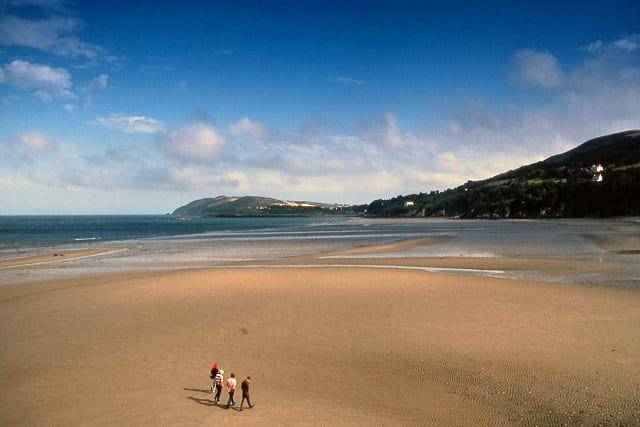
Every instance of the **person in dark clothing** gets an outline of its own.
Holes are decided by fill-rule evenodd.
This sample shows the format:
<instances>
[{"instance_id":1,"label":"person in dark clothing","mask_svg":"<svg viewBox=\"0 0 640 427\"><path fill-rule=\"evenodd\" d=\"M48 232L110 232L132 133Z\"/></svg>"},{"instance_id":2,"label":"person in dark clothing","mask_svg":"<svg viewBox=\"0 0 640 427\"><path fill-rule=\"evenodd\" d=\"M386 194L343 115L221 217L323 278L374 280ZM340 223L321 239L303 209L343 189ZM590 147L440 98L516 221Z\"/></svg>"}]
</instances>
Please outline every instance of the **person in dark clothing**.
<instances>
[{"instance_id":1,"label":"person in dark clothing","mask_svg":"<svg viewBox=\"0 0 640 427\"><path fill-rule=\"evenodd\" d=\"M250 389L251 377L249 376L242 382L241 386L242 392L242 397L241 404L239 408L239 410L243 410L243 405L245 401L246 400L249 406L249 408L251 408L255 405L252 405L250 398Z\"/></svg>"},{"instance_id":2,"label":"person in dark clothing","mask_svg":"<svg viewBox=\"0 0 640 427\"><path fill-rule=\"evenodd\" d=\"M214 362L211 368L210 373L210 379L212 379L213 380L216 376L218 372L218 366L217 362Z\"/></svg>"},{"instance_id":3,"label":"person in dark clothing","mask_svg":"<svg viewBox=\"0 0 640 427\"><path fill-rule=\"evenodd\" d=\"M214 362L211 368L210 373L210 379L212 380L212 384L211 387L212 393L215 393L215 379L219 371L217 362Z\"/></svg>"}]
</instances>

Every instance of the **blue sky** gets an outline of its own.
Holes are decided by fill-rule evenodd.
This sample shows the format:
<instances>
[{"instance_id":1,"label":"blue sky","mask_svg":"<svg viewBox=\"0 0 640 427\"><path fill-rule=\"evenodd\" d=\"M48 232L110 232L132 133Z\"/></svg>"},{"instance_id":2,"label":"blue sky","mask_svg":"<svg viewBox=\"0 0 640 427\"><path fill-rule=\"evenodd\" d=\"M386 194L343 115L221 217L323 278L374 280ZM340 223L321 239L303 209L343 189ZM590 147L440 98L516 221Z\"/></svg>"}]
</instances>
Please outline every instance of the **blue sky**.
<instances>
[{"instance_id":1,"label":"blue sky","mask_svg":"<svg viewBox=\"0 0 640 427\"><path fill-rule=\"evenodd\" d=\"M378 198L450 188L560 153L596 136L640 127L640 1L577 2L569 1L511 2L305 1L232 1L78 2L55 0L0 0L0 214L164 213L197 198L225 195L261 195L285 199L364 204Z\"/></svg>"}]
</instances>

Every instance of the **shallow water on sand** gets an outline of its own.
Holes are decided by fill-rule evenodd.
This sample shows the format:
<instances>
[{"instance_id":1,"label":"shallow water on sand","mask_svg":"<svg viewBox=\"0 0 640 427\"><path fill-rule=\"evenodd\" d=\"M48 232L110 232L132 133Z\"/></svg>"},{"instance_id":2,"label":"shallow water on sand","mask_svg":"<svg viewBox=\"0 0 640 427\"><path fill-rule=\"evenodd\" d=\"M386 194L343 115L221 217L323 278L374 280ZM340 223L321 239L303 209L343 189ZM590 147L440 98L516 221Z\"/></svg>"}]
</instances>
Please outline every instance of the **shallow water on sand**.
<instances>
[{"instance_id":1,"label":"shallow water on sand","mask_svg":"<svg viewBox=\"0 0 640 427\"><path fill-rule=\"evenodd\" d=\"M49 253L53 250L66 251L81 249L124 249L97 256L71 259L45 265L4 268L0 268L0 284L15 284L38 280L73 277L85 274L98 274L159 271L181 268L212 267L239 260L269 260L386 243L413 238L448 236L449 240L433 245L416 247L405 252L342 256L348 265L348 258L405 257L503 257L528 259L573 260L620 263L622 267L613 271L584 274L548 275L540 271L503 272L502 277L559 282L640 290L640 223L637 219L593 220L513 221L421 220L375 220L342 218L328 221L309 221L305 223L279 224L278 228L251 228L250 223L241 229L224 229L195 234L100 242L78 242L71 244L2 254L4 259Z\"/></svg>"}]
</instances>

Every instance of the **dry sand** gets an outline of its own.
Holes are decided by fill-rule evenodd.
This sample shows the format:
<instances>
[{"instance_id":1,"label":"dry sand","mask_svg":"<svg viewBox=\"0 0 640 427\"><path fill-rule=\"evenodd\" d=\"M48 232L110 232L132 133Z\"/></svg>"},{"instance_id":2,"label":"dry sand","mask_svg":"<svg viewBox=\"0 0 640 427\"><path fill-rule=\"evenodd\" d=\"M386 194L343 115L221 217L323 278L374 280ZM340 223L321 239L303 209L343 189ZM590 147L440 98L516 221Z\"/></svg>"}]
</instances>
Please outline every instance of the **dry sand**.
<instances>
[{"instance_id":1,"label":"dry sand","mask_svg":"<svg viewBox=\"0 0 640 427\"><path fill-rule=\"evenodd\" d=\"M52 282L0 287L0 338L4 348L0 357L0 425L41 425L392 425L467 426L490 425L640 425L640 293L561 284L550 284L465 275L449 275L410 269L371 267L388 265L497 269L506 268L562 270L561 265L537 260L491 259L349 259L350 268L332 265L346 263L326 253L254 265L242 262L220 268L123 276L89 277ZM239 380L251 374L255 408L241 412L212 404L207 370L215 359L227 374L235 372ZM424 240L351 250L351 254L391 252L430 242ZM562 265L580 272L617 266L574 261Z\"/></svg>"}]
</instances>

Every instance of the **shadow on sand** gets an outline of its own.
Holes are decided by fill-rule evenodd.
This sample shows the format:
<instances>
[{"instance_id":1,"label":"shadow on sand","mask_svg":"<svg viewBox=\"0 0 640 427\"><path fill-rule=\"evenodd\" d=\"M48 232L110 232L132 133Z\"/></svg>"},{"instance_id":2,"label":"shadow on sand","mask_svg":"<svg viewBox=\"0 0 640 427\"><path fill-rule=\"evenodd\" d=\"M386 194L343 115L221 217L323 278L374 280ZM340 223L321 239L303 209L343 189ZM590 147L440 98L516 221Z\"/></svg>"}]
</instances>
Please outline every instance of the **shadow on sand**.
<instances>
[{"instance_id":1,"label":"shadow on sand","mask_svg":"<svg viewBox=\"0 0 640 427\"><path fill-rule=\"evenodd\" d=\"M187 396L187 399L189 399L201 405L215 407L220 406L216 404L213 400L205 398L200 398L192 396Z\"/></svg>"},{"instance_id":2,"label":"shadow on sand","mask_svg":"<svg viewBox=\"0 0 640 427\"><path fill-rule=\"evenodd\" d=\"M222 401L218 404L214 403L213 396L211 393L211 389L206 389L188 388L186 387L182 390L188 391L202 393L210 395L211 396L207 398L192 396L187 396L186 398L198 404L211 407L216 407L220 409L226 410L226 401ZM229 408L234 410L239 411L238 406Z\"/></svg>"},{"instance_id":3,"label":"shadow on sand","mask_svg":"<svg viewBox=\"0 0 640 427\"><path fill-rule=\"evenodd\" d=\"M212 392L210 388L206 389L187 388L185 386L184 390L186 391L190 391L204 393L211 394Z\"/></svg>"}]
</instances>

